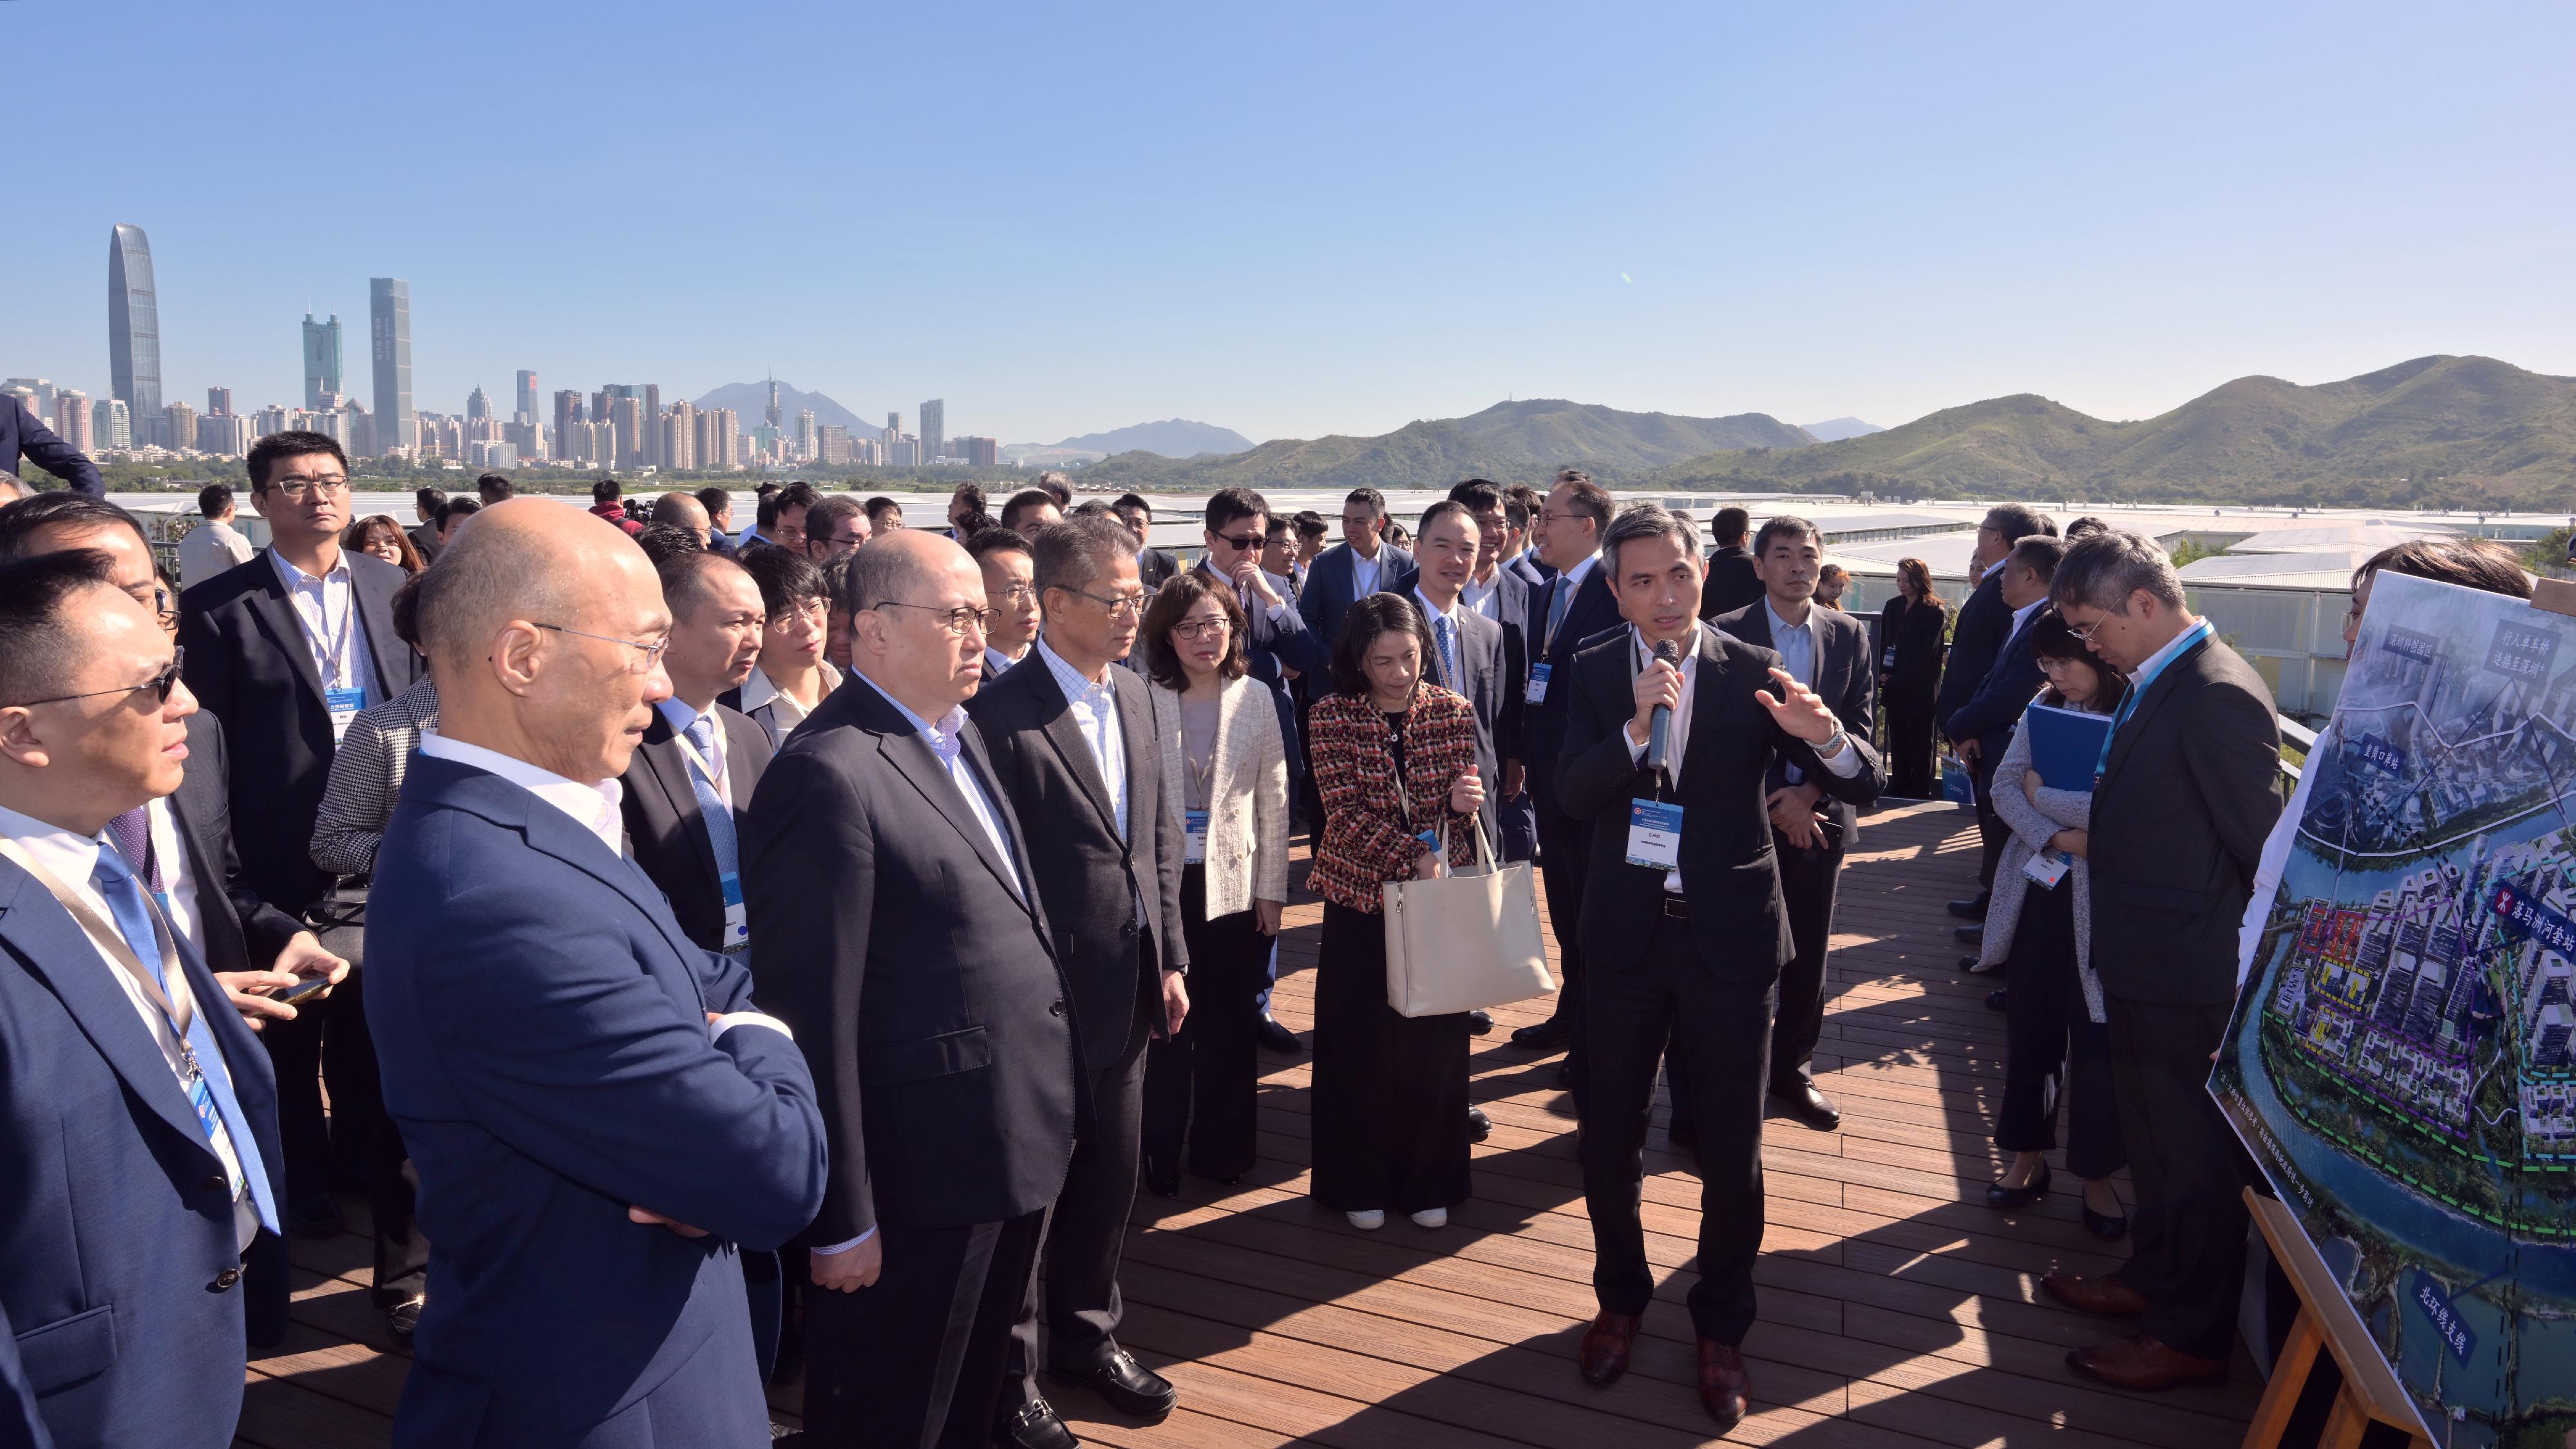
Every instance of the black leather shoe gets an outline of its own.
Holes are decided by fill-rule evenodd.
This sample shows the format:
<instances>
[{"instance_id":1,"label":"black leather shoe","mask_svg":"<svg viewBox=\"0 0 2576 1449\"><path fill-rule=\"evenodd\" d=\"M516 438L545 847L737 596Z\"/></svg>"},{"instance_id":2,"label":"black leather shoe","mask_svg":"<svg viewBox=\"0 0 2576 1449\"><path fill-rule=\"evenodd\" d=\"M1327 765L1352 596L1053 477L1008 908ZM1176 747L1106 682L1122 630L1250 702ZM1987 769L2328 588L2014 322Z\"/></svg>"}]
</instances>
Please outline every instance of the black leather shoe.
<instances>
[{"instance_id":1,"label":"black leather shoe","mask_svg":"<svg viewBox=\"0 0 2576 1449\"><path fill-rule=\"evenodd\" d=\"M2008 1011L2008 988L1998 988L1987 993L1984 999L1985 1004L1989 1009L1999 1012Z\"/></svg>"},{"instance_id":2,"label":"black leather shoe","mask_svg":"<svg viewBox=\"0 0 2576 1449\"><path fill-rule=\"evenodd\" d=\"M1771 1097L1782 1109L1785 1114L1818 1131L1835 1131L1839 1126L1841 1115L1838 1106L1811 1082L1800 1081L1772 1087Z\"/></svg>"},{"instance_id":3,"label":"black leather shoe","mask_svg":"<svg viewBox=\"0 0 2576 1449\"><path fill-rule=\"evenodd\" d=\"M1256 1028L1256 1037L1260 1046L1275 1053L1291 1056L1302 1055L1302 1044L1293 1032L1266 1015L1260 1019Z\"/></svg>"},{"instance_id":4,"label":"black leather shoe","mask_svg":"<svg viewBox=\"0 0 2576 1449\"><path fill-rule=\"evenodd\" d=\"M1115 1410L1130 1417L1152 1421L1166 1417L1176 1404L1177 1392L1167 1380L1142 1366L1128 1351L1112 1342L1099 1350L1084 1368L1049 1370L1053 1376L1087 1383Z\"/></svg>"},{"instance_id":5,"label":"black leather shoe","mask_svg":"<svg viewBox=\"0 0 2576 1449\"><path fill-rule=\"evenodd\" d=\"M1983 964L1979 956L1961 956L1958 968L1965 974L1994 974L2000 971L2002 963L1991 966Z\"/></svg>"},{"instance_id":6,"label":"black leather shoe","mask_svg":"<svg viewBox=\"0 0 2576 1449\"><path fill-rule=\"evenodd\" d=\"M1990 1184L1984 1196L1988 1207L2004 1210L2017 1210L2042 1200L2048 1195L2051 1181L2051 1170L2044 1165L2042 1171L2028 1183L2019 1187L2007 1186L2000 1180Z\"/></svg>"},{"instance_id":7,"label":"black leather shoe","mask_svg":"<svg viewBox=\"0 0 2576 1449\"><path fill-rule=\"evenodd\" d=\"M1556 1072L1555 1081L1558 1086L1570 1088L1573 1084L1570 1061L1562 1062Z\"/></svg>"},{"instance_id":8,"label":"black leather shoe","mask_svg":"<svg viewBox=\"0 0 2576 1449\"><path fill-rule=\"evenodd\" d=\"M1958 926L1953 928L1953 938L1960 944L1973 947L1983 946L1983 924Z\"/></svg>"},{"instance_id":9,"label":"black leather shoe","mask_svg":"<svg viewBox=\"0 0 2576 1449\"><path fill-rule=\"evenodd\" d=\"M1983 921L1989 912L1990 892L1981 891L1978 896L1968 900L1954 900L1947 903L1947 910L1953 915L1969 921Z\"/></svg>"},{"instance_id":10,"label":"black leather shoe","mask_svg":"<svg viewBox=\"0 0 2576 1449\"><path fill-rule=\"evenodd\" d=\"M2095 1236L2108 1240L2118 1239L2128 1232L2128 1220L2124 1214L2101 1214L2090 1208L2089 1204L2082 1204L2081 1209L2082 1220L2087 1229Z\"/></svg>"},{"instance_id":11,"label":"black leather shoe","mask_svg":"<svg viewBox=\"0 0 2576 1449\"><path fill-rule=\"evenodd\" d=\"M1487 1114L1480 1108L1472 1106L1467 1109L1468 1127L1468 1135L1471 1143L1485 1141L1490 1134L1492 1124Z\"/></svg>"},{"instance_id":12,"label":"black leather shoe","mask_svg":"<svg viewBox=\"0 0 2576 1449\"><path fill-rule=\"evenodd\" d=\"M1179 1176L1177 1168L1161 1166L1149 1159L1143 1163L1143 1173L1148 1189L1158 1197L1166 1199L1176 1199L1179 1194Z\"/></svg>"},{"instance_id":13,"label":"black leather shoe","mask_svg":"<svg viewBox=\"0 0 2576 1449\"><path fill-rule=\"evenodd\" d=\"M1550 1051L1563 1049L1571 1041L1571 1024L1562 1014L1539 1024L1516 1029L1509 1035L1512 1045L1526 1049Z\"/></svg>"},{"instance_id":14,"label":"black leather shoe","mask_svg":"<svg viewBox=\"0 0 2576 1449\"><path fill-rule=\"evenodd\" d=\"M395 1305L388 1312L388 1334L397 1346L407 1348L411 1345L424 1301L423 1297L415 1296Z\"/></svg>"},{"instance_id":15,"label":"black leather shoe","mask_svg":"<svg viewBox=\"0 0 2576 1449\"><path fill-rule=\"evenodd\" d=\"M1003 1417L994 1427L993 1442L997 1449L1075 1449L1081 1442L1062 1421L1056 1410L1042 1397L1037 1397L1014 1413Z\"/></svg>"},{"instance_id":16,"label":"black leather shoe","mask_svg":"<svg viewBox=\"0 0 2576 1449\"><path fill-rule=\"evenodd\" d=\"M347 1228L345 1215L336 1198L326 1192L294 1200L289 1205L287 1225L290 1233L300 1237L320 1239L337 1236Z\"/></svg>"},{"instance_id":17,"label":"black leather shoe","mask_svg":"<svg viewBox=\"0 0 2576 1449\"><path fill-rule=\"evenodd\" d=\"M1478 1036L1489 1034L1494 1026L1494 1020L1490 1012L1483 1010L1473 1010L1467 1013L1468 1018L1470 1034Z\"/></svg>"}]
</instances>

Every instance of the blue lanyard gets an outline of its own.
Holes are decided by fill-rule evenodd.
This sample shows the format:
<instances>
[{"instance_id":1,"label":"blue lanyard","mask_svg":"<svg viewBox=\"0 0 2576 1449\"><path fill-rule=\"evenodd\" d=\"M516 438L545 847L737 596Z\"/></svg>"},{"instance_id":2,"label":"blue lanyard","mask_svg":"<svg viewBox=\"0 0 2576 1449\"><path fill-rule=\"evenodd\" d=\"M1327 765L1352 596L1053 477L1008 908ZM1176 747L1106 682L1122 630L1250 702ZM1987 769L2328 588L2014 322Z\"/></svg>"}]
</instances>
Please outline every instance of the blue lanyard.
<instances>
[{"instance_id":1,"label":"blue lanyard","mask_svg":"<svg viewBox=\"0 0 2576 1449\"><path fill-rule=\"evenodd\" d=\"M2210 621L2203 619L2178 639L2157 663L2139 675L2115 712L2110 729L2106 732L2095 774L2097 784L2105 777L2114 740L2146 692L2165 668L2214 634Z\"/></svg>"}]
</instances>

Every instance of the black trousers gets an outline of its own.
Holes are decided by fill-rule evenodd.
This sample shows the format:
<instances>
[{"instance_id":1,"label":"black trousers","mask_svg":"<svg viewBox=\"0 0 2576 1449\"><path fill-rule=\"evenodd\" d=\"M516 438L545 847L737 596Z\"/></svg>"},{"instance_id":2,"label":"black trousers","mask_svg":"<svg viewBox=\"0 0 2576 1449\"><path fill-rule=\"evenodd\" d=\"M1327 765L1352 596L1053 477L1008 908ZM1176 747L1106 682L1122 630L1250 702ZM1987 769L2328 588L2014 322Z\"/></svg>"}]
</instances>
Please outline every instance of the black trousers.
<instances>
[{"instance_id":1,"label":"black trousers","mask_svg":"<svg viewBox=\"0 0 2576 1449\"><path fill-rule=\"evenodd\" d=\"M1552 930L1558 944L1561 979L1554 1014L1560 1017L1579 1012L1584 963L1580 942L1581 909L1590 850L1591 822L1572 818L1542 800L1535 807L1536 838L1539 854L1541 882L1546 895Z\"/></svg>"},{"instance_id":2,"label":"black trousers","mask_svg":"<svg viewBox=\"0 0 2576 1449\"><path fill-rule=\"evenodd\" d=\"M1683 1072L1700 1136L1701 1216L1698 1239L1698 1281L1687 1297L1696 1335L1730 1345L1740 1344L1756 1317L1753 1271L1764 1229L1763 1177L1759 1152L1776 982L1768 970L1722 976L1703 959L1683 920L1660 916L1636 926L1652 933L1641 956L1617 969L1593 969L1586 977L1584 1056L1588 1078L1579 1153L1596 1254L1593 1285L1602 1311L1642 1315L1653 1294L1655 1275L1646 1257L1640 1213L1644 1149L1658 1066L1670 1044Z\"/></svg>"},{"instance_id":3,"label":"black trousers","mask_svg":"<svg viewBox=\"0 0 2576 1449\"><path fill-rule=\"evenodd\" d=\"M1255 1033L1259 997L1266 986L1271 937L1260 934L1252 910L1204 921L1205 881L1203 865L1184 868L1181 895L1184 935L1192 966L1188 979L1192 1007L1178 1036L1150 1043L1146 1054L1142 1138L1143 1159L1158 1173L1175 1173L1184 1156L1192 1173L1223 1182L1247 1173L1255 1163L1259 1066Z\"/></svg>"},{"instance_id":4,"label":"black trousers","mask_svg":"<svg viewBox=\"0 0 2576 1449\"><path fill-rule=\"evenodd\" d=\"M1921 708L1900 708L1895 700L1888 699L1886 713L1889 743L1887 796L1914 799L1934 799L1939 795L1934 733L1934 717L1927 700Z\"/></svg>"},{"instance_id":5,"label":"black trousers","mask_svg":"<svg viewBox=\"0 0 2576 1449\"><path fill-rule=\"evenodd\" d=\"M2066 1120L2066 1167L2079 1178L2098 1181L2127 1165L2110 1065L2107 1025L2091 1021L2082 991L2073 918L2072 876L2052 890L2027 882L2007 968L2007 1050L2004 1085L1994 1139L1998 1147L2010 1152L2045 1152L2055 1147L2061 1106Z\"/></svg>"},{"instance_id":6,"label":"black trousers","mask_svg":"<svg viewBox=\"0 0 2576 1449\"><path fill-rule=\"evenodd\" d=\"M1146 1047L1152 1025L1142 996L1126 1054L1098 1070L1087 1070L1088 1097L1077 1112L1077 1137L1064 1185L1049 1216L1039 1257L1040 1269L1026 1287L1010 1333L1002 1401L1012 1409L1039 1396L1037 1366L1079 1367L1112 1342L1124 1309L1118 1279L1128 1221L1138 1186ZM1041 1359L1040 1318L1044 1317L1045 1341Z\"/></svg>"},{"instance_id":7,"label":"black trousers","mask_svg":"<svg viewBox=\"0 0 2576 1449\"><path fill-rule=\"evenodd\" d=\"M1792 1090L1812 1083L1812 1056L1820 1037L1826 994L1826 969L1844 847L1805 849L1791 845L1775 830L1774 850L1793 941L1793 956L1781 970L1770 1051L1768 1081L1771 1091ZM1698 1124L1684 1054L1677 1050L1669 1053L1665 1073L1672 1102L1669 1130L1682 1136L1696 1133Z\"/></svg>"},{"instance_id":8,"label":"black trousers","mask_svg":"<svg viewBox=\"0 0 2576 1449\"><path fill-rule=\"evenodd\" d=\"M373 1229L372 1299L382 1308L424 1292L429 1245L414 1225L415 1191L401 1171L408 1157L397 1124L383 1108L378 1064L364 1014L364 972L357 969L317 1007L307 1006L292 1023L272 1023L261 1032L277 1072L283 1150L286 1154L290 1201L353 1181L367 1200ZM362 962L363 950L337 932L325 945ZM289 1107L290 1079L303 1099ZM322 1099L325 1085L330 1099L327 1117Z\"/></svg>"},{"instance_id":9,"label":"black trousers","mask_svg":"<svg viewBox=\"0 0 2576 1449\"><path fill-rule=\"evenodd\" d=\"M1454 1206L1470 1196L1470 1144L1467 1136L1469 1031L1464 1012L1407 1019L1387 1007L1383 917L1326 902L1319 946L1311 1106L1312 1195L1324 1206L1341 1211L1377 1210L1407 1213Z\"/></svg>"},{"instance_id":10,"label":"black trousers","mask_svg":"<svg viewBox=\"0 0 2576 1449\"><path fill-rule=\"evenodd\" d=\"M1971 768L1974 785L1974 809L1980 836L1981 848L1978 878L1981 887L1990 891L2003 848L2010 837L2010 828L1993 809L1989 799L1994 765L1999 761L1982 754Z\"/></svg>"},{"instance_id":11,"label":"black trousers","mask_svg":"<svg viewBox=\"0 0 2576 1449\"><path fill-rule=\"evenodd\" d=\"M1534 801L1530 791L1525 787L1519 795L1500 801L1497 810L1501 839L1499 844L1500 858L1507 863L1529 861L1536 855L1536 822Z\"/></svg>"},{"instance_id":12,"label":"black trousers","mask_svg":"<svg viewBox=\"0 0 2576 1449\"><path fill-rule=\"evenodd\" d=\"M2220 1045L2231 1014L2231 1003L2175 1005L2105 997L2111 1070L2138 1204L2131 1216L2132 1254L2119 1275L2150 1302L2141 1328L2170 1347L2206 1358L2225 1358L2232 1348L2242 1283L2248 1216L2240 1195L2243 1180L2238 1143L2206 1089L2211 1055Z\"/></svg>"},{"instance_id":13,"label":"black trousers","mask_svg":"<svg viewBox=\"0 0 2576 1449\"><path fill-rule=\"evenodd\" d=\"M978 1449L991 1442L1011 1325L1027 1290L1046 1214L1034 1213L1005 1221L947 1228L911 1229L880 1225L885 1264L877 1283L850 1293L814 1289L806 1294L805 1320L809 1355L804 1404L806 1442L821 1449Z\"/></svg>"}]
</instances>

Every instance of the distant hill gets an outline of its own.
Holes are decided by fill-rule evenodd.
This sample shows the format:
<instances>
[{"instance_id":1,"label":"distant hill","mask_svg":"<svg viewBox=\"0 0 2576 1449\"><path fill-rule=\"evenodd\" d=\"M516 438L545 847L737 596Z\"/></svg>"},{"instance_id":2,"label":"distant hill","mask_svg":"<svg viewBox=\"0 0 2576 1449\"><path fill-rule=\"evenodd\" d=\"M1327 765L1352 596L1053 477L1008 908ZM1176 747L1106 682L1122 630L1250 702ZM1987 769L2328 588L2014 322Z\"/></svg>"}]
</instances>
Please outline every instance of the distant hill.
<instances>
[{"instance_id":1,"label":"distant hill","mask_svg":"<svg viewBox=\"0 0 2576 1449\"><path fill-rule=\"evenodd\" d=\"M792 431L799 411L809 408L815 413L818 425L841 425L855 430L866 428L869 436L881 435L884 423L882 414L870 418L855 414L824 394L799 391L783 382L779 384L782 426ZM730 408L737 412L745 430L761 425L765 417L768 398L768 382L727 383L692 401L697 409Z\"/></svg>"},{"instance_id":2,"label":"distant hill","mask_svg":"<svg viewBox=\"0 0 2576 1449\"><path fill-rule=\"evenodd\" d=\"M2133 422L2100 421L2033 394L2019 394L1948 409L1889 430L1792 451L1722 451L1656 472L1649 481L1663 487L1786 489L1913 496L2145 499L2332 505L2576 507L2576 379L2539 375L2484 356L2432 356L2342 381L2308 387L2261 375L2234 380L2159 417Z\"/></svg>"},{"instance_id":3,"label":"distant hill","mask_svg":"<svg viewBox=\"0 0 2576 1449\"><path fill-rule=\"evenodd\" d=\"M1852 417L1843 417L1821 422L1801 425L1804 430L1820 441L1837 441L1887 431L1884 427Z\"/></svg>"},{"instance_id":4,"label":"distant hill","mask_svg":"<svg viewBox=\"0 0 2576 1449\"><path fill-rule=\"evenodd\" d=\"M1560 466L1581 466L1606 479L1631 477L1721 449L1801 448L1814 442L1806 432L1760 413L1710 419L1627 411L1559 400L1524 400L1502 403L1465 418L1415 422L1382 436L1276 440L1227 456L1181 461L1133 450L1109 458L1086 472L1087 483L1198 489L1231 486L1441 488L1471 475L1535 483Z\"/></svg>"},{"instance_id":5,"label":"distant hill","mask_svg":"<svg viewBox=\"0 0 2576 1449\"><path fill-rule=\"evenodd\" d=\"M1248 451L1254 446L1251 440L1228 428L1176 418L1068 438L1053 446L1057 450L1111 455L1131 451L1141 451L1169 458L1184 459L1203 454L1232 454Z\"/></svg>"}]
</instances>

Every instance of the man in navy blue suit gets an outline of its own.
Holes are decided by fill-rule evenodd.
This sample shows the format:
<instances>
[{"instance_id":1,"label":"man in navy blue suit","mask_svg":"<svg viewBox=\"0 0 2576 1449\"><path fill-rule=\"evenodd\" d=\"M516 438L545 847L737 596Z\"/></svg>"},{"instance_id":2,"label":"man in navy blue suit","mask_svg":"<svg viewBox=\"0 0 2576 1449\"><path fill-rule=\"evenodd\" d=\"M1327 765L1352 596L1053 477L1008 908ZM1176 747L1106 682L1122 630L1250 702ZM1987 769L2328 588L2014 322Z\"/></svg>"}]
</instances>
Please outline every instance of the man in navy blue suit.
<instances>
[{"instance_id":1,"label":"man in navy blue suit","mask_svg":"<svg viewBox=\"0 0 2576 1449\"><path fill-rule=\"evenodd\" d=\"M1344 541L1315 558L1296 605L1307 627L1327 650L1338 636L1341 618L1357 599L1385 590L1396 578L1413 570L1415 561L1409 551L1383 541L1388 519L1384 495L1374 488L1361 487L1348 493L1341 512Z\"/></svg>"},{"instance_id":2,"label":"man in navy blue suit","mask_svg":"<svg viewBox=\"0 0 2576 1449\"><path fill-rule=\"evenodd\" d=\"M0 473L16 474L22 471L18 465L21 456L32 459L47 471L64 479L73 490L104 498L103 480L94 464L36 417L15 394L0 393Z\"/></svg>"},{"instance_id":3,"label":"man in navy blue suit","mask_svg":"<svg viewBox=\"0 0 2576 1449\"><path fill-rule=\"evenodd\" d=\"M194 699L179 681L173 645L153 611L114 586L111 556L73 549L0 565L0 820L0 1319L15 1329L16 1373L0 1379L14 1403L0 1415L0 1442L219 1449L230 1441L239 1413L245 1356L244 1256L257 1237L276 1233L284 1192L274 1090L267 1059L192 945L172 930L123 823L182 785ZM32 1420L43 1426L35 1439L10 1432Z\"/></svg>"},{"instance_id":4,"label":"man in navy blue suit","mask_svg":"<svg viewBox=\"0 0 2576 1449\"><path fill-rule=\"evenodd\" d=\"M439 732L423 741L379 853L371 897L368 1015L381 1063L383 1095L419 1176L417 1221L430 1242L429 1285L392 1439L396 1447L766 1443L769 1423L739 1250L773 1250L810 1223L823 1198L826 1147L811 1076L787 1029L753 1009L746 966L692 942L643 871L622 853L618 780L670 686L659 660L672 620L645 554L614 526L533 497L486 509L423 579L416 621L440 695Z\"/></svg>"}]
</instances>

